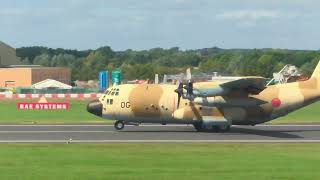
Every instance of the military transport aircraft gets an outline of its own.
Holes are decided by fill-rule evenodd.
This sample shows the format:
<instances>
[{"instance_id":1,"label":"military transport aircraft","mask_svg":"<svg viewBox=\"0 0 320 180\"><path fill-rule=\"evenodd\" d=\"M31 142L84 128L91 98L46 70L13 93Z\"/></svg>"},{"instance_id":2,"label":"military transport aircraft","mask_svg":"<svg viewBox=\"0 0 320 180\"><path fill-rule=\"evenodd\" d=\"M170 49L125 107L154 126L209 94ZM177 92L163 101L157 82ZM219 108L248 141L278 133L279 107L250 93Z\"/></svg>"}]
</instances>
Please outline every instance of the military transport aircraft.
<instances>
[{"instance_id":1,"label":"military transport aircraft","mask_svg":"<svg viewBox=\"0 0 320 180\"><path fill-rule=\"evenodd\" d=\"M229 130L231 125L254 125L266 122L277 118L317 101L320 97L320 61L310 79L305 81L274 85L269 86L265 86L266 79L262 77L240 77L231 81L225 82L206 82L192 83L191 77L187 83L180 82L178 85L158 84L125 84L109 88L99 99L88 104L87 111L98 116L108 119L117 120L114 127L118 130L124 129L125 124L138 125L142 123L159 123L164 125L169 123L182 124L192 124L197 131L203 131L224 132Z\"/></svg>"}]
</instances>

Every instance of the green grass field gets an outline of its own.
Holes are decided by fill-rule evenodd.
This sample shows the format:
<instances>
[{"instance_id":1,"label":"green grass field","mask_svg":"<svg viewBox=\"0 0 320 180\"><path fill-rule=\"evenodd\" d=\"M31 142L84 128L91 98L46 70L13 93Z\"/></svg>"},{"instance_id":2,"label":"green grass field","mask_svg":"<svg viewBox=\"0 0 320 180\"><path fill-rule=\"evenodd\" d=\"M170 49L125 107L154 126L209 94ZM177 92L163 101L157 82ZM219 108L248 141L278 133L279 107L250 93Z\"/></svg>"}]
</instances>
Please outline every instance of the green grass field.
<instances>
[{"instance_id":1,"label":"green grass field","mask_svg":"<svg viewBox=\"0 0 320 180\"><path fill-rule=\"evenodd\" d=\"M54 144L0 144L0 179L12 180L23 179L35 180L40 179L52 180L61 179L126 179L148 180L167 179L232 179L237 180L242 179L246 180L251 179L295 179L299 180L304 179L320 179L320 144Z\"/></svg>"},{"instance_id":2,"label":"green grass field","mask_svg":"<svg viewBox=\"0 0 320 180\"><path fill-rule=\"evenodd\" d=\"M320 123L320 102L317 102L294 112L289 114L286 116L273 121L270 123Z\"/></svg>"},{"instance_id":3,"label":"green grass field","mask_svg":"<svg viewBox=\"0 0 320 180\"><path fill-rule=\"evenodd\" d=\"M0 101L0 110L1 114L0 119L0 124L29 124L33 123L42 124L46 124L50 123L57 124L87 123L112 123L112 121L105 120L96 116L92 115L86 111L86 106L89 101L81 101L72 100L70 103L70 109L66 111L61 110L55 111L46 111L38 110L34 111L30 110L16 110L16 101ZM286 116L282 118L275 120L271 122L272 124L287 123L320 123L320 119L318 115L320 107L320 102L304 108ZM20 100L23 101L31 101L29 100Z\"/></svg>"}]
</instances>

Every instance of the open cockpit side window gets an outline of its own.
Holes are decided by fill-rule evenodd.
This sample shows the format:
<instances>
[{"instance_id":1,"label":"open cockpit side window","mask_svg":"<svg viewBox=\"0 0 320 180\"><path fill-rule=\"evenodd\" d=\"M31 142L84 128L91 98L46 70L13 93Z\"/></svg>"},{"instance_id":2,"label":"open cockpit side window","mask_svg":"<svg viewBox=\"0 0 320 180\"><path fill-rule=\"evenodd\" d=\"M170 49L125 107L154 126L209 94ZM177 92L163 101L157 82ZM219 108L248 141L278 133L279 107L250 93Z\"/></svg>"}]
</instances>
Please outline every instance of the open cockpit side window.
<instances>
[{"instance_id":1,"label":"open cockpit side window","mask_svg":"<svg viewBox=\"0 0 320 180\"><path fill-rule=\"evenodd\" d=\"M112 105L113 103L113 99L106 99L106 104L108 105Z\"/></svg>"}]
</instances>

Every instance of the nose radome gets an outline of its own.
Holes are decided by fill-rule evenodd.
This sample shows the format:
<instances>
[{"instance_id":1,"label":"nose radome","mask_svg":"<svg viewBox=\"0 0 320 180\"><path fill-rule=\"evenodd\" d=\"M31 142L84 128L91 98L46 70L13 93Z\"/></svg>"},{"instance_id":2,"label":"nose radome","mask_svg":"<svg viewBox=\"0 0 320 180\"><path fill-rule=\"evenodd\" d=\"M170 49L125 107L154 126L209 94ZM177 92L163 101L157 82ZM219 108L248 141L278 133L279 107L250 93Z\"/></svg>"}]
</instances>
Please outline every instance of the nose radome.
<instances>
[{"instance_id":1,"label":"nose radome","mask_svg":"<svg viewBox=\"0 0 320 180\"><path fill-rule=\"evenodd\" d=\"M98 100L93 100L95 101L90 101L92 102L88 103L87 107L87 111L94 115L99 116L101 117L102 115L102 107L103 107L102 103Z\"/></svg>"}]
</instances>

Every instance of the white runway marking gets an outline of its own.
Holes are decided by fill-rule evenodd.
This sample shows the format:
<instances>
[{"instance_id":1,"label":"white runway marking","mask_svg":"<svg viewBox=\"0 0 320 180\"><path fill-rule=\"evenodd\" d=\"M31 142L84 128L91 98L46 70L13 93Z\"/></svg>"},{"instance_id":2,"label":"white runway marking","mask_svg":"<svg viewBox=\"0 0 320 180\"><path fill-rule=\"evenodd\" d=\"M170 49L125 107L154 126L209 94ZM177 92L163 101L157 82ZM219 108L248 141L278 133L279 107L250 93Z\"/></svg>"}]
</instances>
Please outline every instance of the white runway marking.
<instances>
[{"instance_id":1,"label":"white runway marking","mask_svg":"<svg viewBox=\"0 0 320 180\"><path fill-rule=\"evenodd\" d=\"M15 133L13 134L20 133L113 133L118 131L49 131L51 130L47 131L21 131L17 130L7 131L1 131L0 129L0 133Z\"/></svg>"},{"instance_id":2,"label":"white runway marking","mask_svg":"<svg viewBox=\"0 0 320 180\"><path fill-rule=\"evenodd\" d=\"M296 124L280 124L270 125L262 124L260 125L255 125L258 127L320 127L320 124L313 124L315 125L311 124L300 124L302 125ZM239 125L235 125L233 126L237 126ZM241 127L240 124L239 127ZM244 127L246 126L241 126ZM256 126L251 126L254 127Z\"/></svg>"},{"instance_id":3,"label":"white runway marking","mask_svg":"<svg viewBox=\"0 0 320 180\"><path fill-rule=\"evenodd\" d=\"M114 127L114 125L110 125L102 124L101 125L95 124L90 124L86 125L86 124L74 125L70 124L62 125L54 125L56 124L48 125L41 124L37 125L30 125L26 124L28 125L0 125L0 127ZM143 124L138 126L155 127L175 127L192 126L187 124L183 125L169 125L149 124ZM125 125L128 126L135 126L133 125Z\"/></svg>"},{"instance_id":4,"label":"white runway marking","mask_svg":"<svg viewBox=\"0 0 320 180\"><path fill-rule=\"evenodd\" d=\"M320 140L0 140L0 143L320 143Z\"/></svg>"},{"instance_id":5,"label":"white runway marking","mask_svg":"<svg viewBox=\"0 0 320 180\"><path fill-rule=\"evenodd\" d=\"M140 128L128 127L128 129L121 132L114 130L113 125L102 124L97 124L85 125L87 124L74 125L68 124L70 125L0 125L0 143L320 143L320 124L316 125L258 125L256 128L248 126L237 126L229 133L196 133L192 125L166 125L168 126L150 124L144 125ZM237 127L244 127L242 128L235 128Z\"/></svg>"},{"instance_id":6,"label":"white runway marking","mask_svg":"<svg viewBox=\"0 0 320 180\"><path fill-rule=\"evenodd\" d=\"M58 125L52 124L54 125L48 125L40 124L38 125L0 125L0 127L112 127L115 125L109 125L102 124L100 125L96 124L92 124L84 125L86 124L76 125L69 124L63 125ZM263 124L259 125L256 125L257 128L258 127L320 127L320 124L278 124L272 125ZM143 124L138 126L143 127L179 127L192 126L190 123L189 125L185 124L181 125L177 124L168 125L150 124ZM232 125L235 127L256 127L254 126L238 125ZM135 126L133 125L125 125L128 126Z\"/></svg>"}]
</instances>

